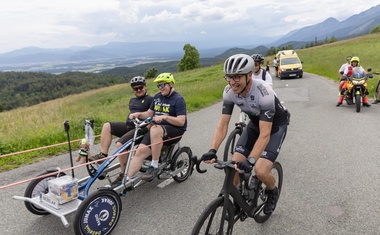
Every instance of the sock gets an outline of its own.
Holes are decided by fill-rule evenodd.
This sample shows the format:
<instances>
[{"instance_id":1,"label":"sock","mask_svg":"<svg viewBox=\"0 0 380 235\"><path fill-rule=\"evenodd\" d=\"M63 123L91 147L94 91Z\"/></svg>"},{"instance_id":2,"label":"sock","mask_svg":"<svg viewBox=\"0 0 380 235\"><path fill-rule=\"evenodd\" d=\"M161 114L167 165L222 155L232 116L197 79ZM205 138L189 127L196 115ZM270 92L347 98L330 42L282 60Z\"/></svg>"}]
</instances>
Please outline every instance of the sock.
<instances>
[{"instance_id":1,"label":"sock","mask_svg":"<svg viewBox=\"0 0 380 235\"><path fill-rule=\"evenodd\" d=\"M152 160L151 162L151 166L155 167L153 168L158 168L158 160Z\"/></svg>"}]
</instances>

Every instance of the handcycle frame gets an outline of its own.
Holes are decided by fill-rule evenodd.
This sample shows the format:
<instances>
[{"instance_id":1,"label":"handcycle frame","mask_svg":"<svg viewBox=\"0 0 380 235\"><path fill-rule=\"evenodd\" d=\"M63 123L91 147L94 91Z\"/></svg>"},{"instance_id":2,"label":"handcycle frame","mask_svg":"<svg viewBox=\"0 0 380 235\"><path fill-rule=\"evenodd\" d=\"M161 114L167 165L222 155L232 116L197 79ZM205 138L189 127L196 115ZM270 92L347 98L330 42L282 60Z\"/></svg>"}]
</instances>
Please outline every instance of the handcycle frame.
<instances>
[{"instance_id":1,"label":"handcycle frame","mask_svg":"<svg viewBox=\"0 0 380 235\"><path fill-rule=\"evenodd\" d=\"M95 226L90 217L96 215L97 216L103 211L96 210L92 213L90 209L96 207L104 201L112 206L106 205L105 207L110 210L110 221L105 221L108 225L100 230L102 234L109 234L115 228L120 217L121 205L120 195L124 195L128 191L146 183L141 180L142 172L137 173L133 178L126 182L124 177L122 184L114 188L107 186L101 187L96 191L89 194L90 188L97 179L103 179L107 178L111 185L110 177L108 173L120 167L120 162L111 166L109 165L123 152L129 148L129 155L124 172L126 176L131 159L133 158L135 145L137 140L141 139L144 135L137 132L151 123L152 117L142 121L134 119L135 129L133 138L125 143L119 148L108 158L96 167L91 163L86 165L89 176L83 178L78 181L78 198L72 200L63 204L57 209L41 200L41 194L47 193L48 189L47 186L49 180L66 175L58 167L54 169L49 169L38 176L48 175L46 177L42 177L30 182L25 191L24 197L18 196L12 196L15 199L24 201L26 208L34 214L41 215L52 214L60 218L65 228L70 226L65 216L77 211L74 222L74 228L75 234L92 234L95 230L90 226ZM182 182L192 175L194 159L190 148L185 146L181 148L179 140L177 143L170 145L165 161L169 160L169 163L162 161L160 166L164 172L157 178L172 178L177 182ZM185 161L177 162L177 161L182 153L186 153L189 160L188 165ZM72 160L70 142L68 134L71 162L72 165ZM85 229L84 219L88 222ZM86 228L91 227L91 230ZM60 173L54 174L56 172Z\"/></svg>"},{"instance_id":2,"label":"handcycle frame","mask_svg":"<svg viewBox=\"0 0 380 235\"><path fill-rule=\"evenodd\" d=\"M264 223L272 214L264 214L263 209L266 203L267 195L265 192L266 187L254 174L254 170L250 173L246 173L243 171L239 171L240 182L239 191L233 184L234 177L236 172L235 167L235 162L230 160L228 161L222 161L218 160L214 166L216 168L225 171L225 178L221 192L204 210L198 219L192 231L191 235L198 235L206 222L207 224L205 234L232 234L233 226L239 219L242 221L249 217L253 218L258 223ZM276 179L276 185L279 191L279 196L281 192L283 175L281 163L277 162L274 162L272 168L278 173L278 179ZM213 222L217 213L218 207L223 207L221 217L216 222L219 227L214 228ZM207 172L205 170L201 170L199 166L201 161L196 161L196 169L201 173ZM236 211L231 201L230 196L233 198L235 206L238 205L240 209ZM210 231L212 228L219 229L216 231ZM228 227L223 226L226 222Z\"/></svg>"}]
</instances>

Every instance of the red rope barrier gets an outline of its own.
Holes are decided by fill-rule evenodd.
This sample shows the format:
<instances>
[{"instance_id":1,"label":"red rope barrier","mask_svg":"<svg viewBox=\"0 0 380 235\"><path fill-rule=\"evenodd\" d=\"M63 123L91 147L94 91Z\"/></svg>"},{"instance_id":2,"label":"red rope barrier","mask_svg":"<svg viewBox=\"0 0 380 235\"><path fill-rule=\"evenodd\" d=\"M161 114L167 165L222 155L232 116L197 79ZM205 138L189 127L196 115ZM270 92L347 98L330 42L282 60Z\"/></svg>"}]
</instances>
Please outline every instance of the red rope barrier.
<instances>
[{"instance_id":1,"label":"red rope barrier","mask_svg":"<svg viewBox=\"0 0 380 235\"><path fill-rule=\"evenodd\" d=\"M65 143L61 143L45 146L36 148L22 151L12 153L1 155L0 154L0 158L12 156L26 153L36 151L45 149L53 147L55 147L63 145L68 144L68 142L63 142ZM71 143L78 142L82 139L76 139L78 140L73 140L69 142ZM94 137L100 137L100 135L96 136Z\"/></svg>"}]
</instances>

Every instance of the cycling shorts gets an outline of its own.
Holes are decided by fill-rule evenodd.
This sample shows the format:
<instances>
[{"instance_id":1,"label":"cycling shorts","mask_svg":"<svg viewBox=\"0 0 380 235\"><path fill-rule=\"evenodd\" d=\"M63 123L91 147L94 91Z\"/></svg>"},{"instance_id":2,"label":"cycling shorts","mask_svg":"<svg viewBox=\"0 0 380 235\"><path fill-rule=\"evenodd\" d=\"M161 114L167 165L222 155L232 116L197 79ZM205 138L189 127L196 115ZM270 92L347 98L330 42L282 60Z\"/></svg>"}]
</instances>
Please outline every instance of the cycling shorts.
<instances>
[{"instance_id":1,"label":"cycling shorts","mask_svg":"<svg viewBox=\"0 0 380 235\"><path fill-rule=\"evenodd\" d=\"M272 126L271 134L270 139L266 147L261 156L261 157L270 160L274 163L280 151L281 147L286 135L287 129L287 125L281 125L279 126ZM251 122L249 122L246 128L243 129L243 132L238 141L235 148L235 151L240 153L248 158L251 151L259 136L260 132L258 127Z\"/></svg>"}]
</instances>

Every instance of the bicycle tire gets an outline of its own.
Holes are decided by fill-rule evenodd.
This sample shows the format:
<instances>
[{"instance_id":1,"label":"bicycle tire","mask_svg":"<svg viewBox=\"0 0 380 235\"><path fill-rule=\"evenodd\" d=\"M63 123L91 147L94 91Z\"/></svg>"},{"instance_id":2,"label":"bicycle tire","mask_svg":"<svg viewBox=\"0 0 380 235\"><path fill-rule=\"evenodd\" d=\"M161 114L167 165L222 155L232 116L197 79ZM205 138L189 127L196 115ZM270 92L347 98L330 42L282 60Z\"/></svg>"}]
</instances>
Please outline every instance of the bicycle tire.
<instances>
[{"instance_id":1,"label":"bicycle tire","mask_svg":"<svg viewBox=\"0 0 380 235\"><path fill-rule=\"evenodd\" d=\"M192 156L192 152L190 148L188 147L181 147L175 154L172 160L171 166L171 170L174 171L185 166L185 169L177 174L173 176L173 178L176 182L180 183L184 181L190 176L193 165Z\"/></svg>"},{"instance_id":2,"label":"bicycle tire","mask_svg":"<svg viewBox=\"0 0 380 235\"><path fill-rule=\"evenodd\" d=\"M242 129L240 128L235 128L229 135L226 141L223 158L224 161L232 160L232 156L235 150L235 147L237 142L239 138L242 133Z\"/></svg>"},{"instance_id":3,"label":"bicycle tire","mask_svg":"<svg viewBox=\"0 0 380 235\"><path fill-rule=\"evenodd\" d=\"M109 188L103 188L94 192L87 197L79 206L76 213L73 226L76 235L83 235L100 234L105 235L110 234L117 224L119 220L122 208L122 204L121 200L119 196L116 192Z\"/></svg>"},{"instance_id":4,"label":"bicycle tire","mask_svg":"<svg viewBox=\"0 0 380 235\"><path fill-rule=\"evenodd\" d=\"M66 175L65 173L61 172L61 173L54 175L47 176L42 178L36 179L30 182L25 190L24 195L24 197L32 198L35 197L39 197L41 193L45 194L49 192L48 185L48 181L52 179ZM32 203L25 201L24 203L26 208L32 213L36 215L46 215L50 214L50 213L37 206ZM37 177L57 171L58 170L48 170L36 176Z\"/></svg>"},{"instance_id":5,"label":"bicycle tire","mask_svg":"<svg viewBox=\"0 0 380 235\"><path fill-rule=\"evenodd\" d=\"M283 176L283 172L281 164L278 162L274 162L274 163L271 170L272 174L275 176L276 180L276 185L278 189L279 193L279 197L280 196L282 187ZM258 191L255 196L253 200L254 207L255 207L267 200L265 191L266 187L263 183L260 182L258 187ZM255 216L254 215L254 220L258 223L263 223L268 220L271 215L272 214L266 214L265 215L263 211L259 211L261 212Z\"/></svg>"},{"instance_id":6,"label":"bicycle tire","mask_svg":"<svg viewBox=\"0 0 380 235\"><path fill-rule=\"evenodd\" d=\"M222 217L222 213L224 205L224 197L222 196L213 200L204 210L198 219L191 233L192 235L215 234L224 234L228 235L232 234L234 223L234 211L233 206L231 200L229 200L227 211L227 215L224 224L223 229L227 229L221 233L219 231L220 224Z\"/></svg>"},{"instance_id":7,"label":"bicycle tire","mask_svg":"<svg viewBox=\"0 0 380 235\"><path fill-rule=\"evenodd\" d=\"M380 84L380 80L379 80L375 88L374 93L374 100L380 100L379 91Z\"/></svg>"}]
</instances>

